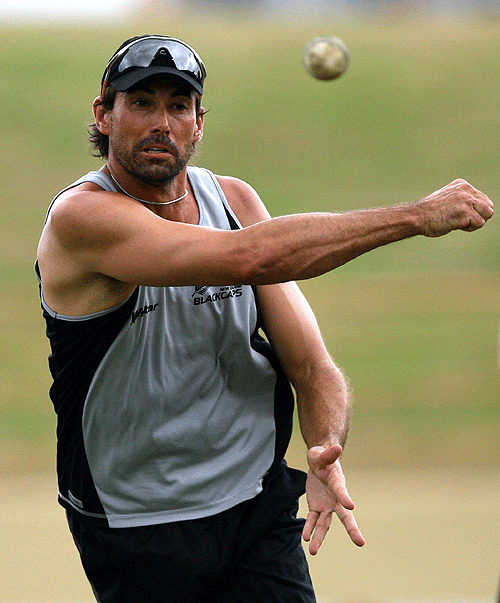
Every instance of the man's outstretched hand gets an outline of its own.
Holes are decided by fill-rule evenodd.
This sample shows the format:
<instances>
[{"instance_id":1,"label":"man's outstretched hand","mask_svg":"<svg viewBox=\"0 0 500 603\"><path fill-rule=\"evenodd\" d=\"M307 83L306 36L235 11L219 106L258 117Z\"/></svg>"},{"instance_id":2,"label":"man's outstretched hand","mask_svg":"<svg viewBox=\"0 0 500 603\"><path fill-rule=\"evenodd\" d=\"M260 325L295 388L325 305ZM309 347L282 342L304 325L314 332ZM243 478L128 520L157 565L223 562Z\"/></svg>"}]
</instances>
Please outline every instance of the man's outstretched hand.
<instances>
[{"instance_id":1,"label":"man's outstretched hand","mask_svg":"<svg viewBox=\"0 0 500 603\"><path fill-rule=\"evenodd\" d=\"M309 550L312 555L316 555L330 527L333 512L335 512L347 531L353 543L359 546L363 546L365 541L356 523L353 512L354 504L348 493L339 459L342 452L342 447L336 444L326 448L319 446L312 447L308 452L308 459L309 469L306 486L306 494L309 511L303 531L303 539L309 543Z\"/></svg>"}]
</instances>

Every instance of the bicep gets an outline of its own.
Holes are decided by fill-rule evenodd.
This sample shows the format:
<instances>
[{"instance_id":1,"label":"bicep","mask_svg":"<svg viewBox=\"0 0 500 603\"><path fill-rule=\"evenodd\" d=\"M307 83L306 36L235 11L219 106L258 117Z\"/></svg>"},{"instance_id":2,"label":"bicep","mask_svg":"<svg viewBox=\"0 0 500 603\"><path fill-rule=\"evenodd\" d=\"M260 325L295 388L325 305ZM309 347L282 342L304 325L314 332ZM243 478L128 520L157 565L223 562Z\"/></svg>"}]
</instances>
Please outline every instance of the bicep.
<instances>
[{"instance_id":1,"label":"bicep","mask_svg":"<svg viewBox=\"0 0 500 603\"><path fill-rule=\"evenodd\" d=\"M138 226L132 234L116 241L112 244L93 252L93 260L98 270L115 278L129 283L154 286L184 286L202 283L208 285L226 284L226 280L240 275L230 273L224 265L224 256L220 250L230 248L231 242L224 233L213 229L171 222L152 228Z\"/></svg>"},{"instance_id":2,"label":"bicep","mask_svg":"<svg viewBox=\"0 0 500 603\"><path fill-rule=\"evenodd\" d=\"M238 270L245 262L236 262L229 264L226 260L228 252L235 258L246 249L240 240L242 234L161 219L145 208L132 204L118 197L104 199L102 194L96 197L87 194L83 203L78 199L69 199L52 210L48 228L69 262L79 266L86 273L99 273L125 283L136 285L167 286L178 286L198 284L228 284L224 281L235 279L238 283L242 276Z\"/></svg>"}]
</instances>

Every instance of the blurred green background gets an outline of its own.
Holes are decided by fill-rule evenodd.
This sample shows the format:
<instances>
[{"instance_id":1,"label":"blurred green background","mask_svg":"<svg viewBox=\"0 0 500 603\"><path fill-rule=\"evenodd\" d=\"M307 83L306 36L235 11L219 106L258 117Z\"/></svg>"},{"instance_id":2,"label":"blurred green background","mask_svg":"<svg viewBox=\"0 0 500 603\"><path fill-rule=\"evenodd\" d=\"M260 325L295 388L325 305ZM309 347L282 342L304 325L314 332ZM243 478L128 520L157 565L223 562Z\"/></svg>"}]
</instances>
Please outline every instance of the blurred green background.
<instances>
[{"instance_id":1,"label":"blurred green background","mask_svg":"<svg viewBox=\"0 0 500 603\"><path fill-rule=\"evenodd\" d=\"M47 393L49 382L46 358L48 352L32 266L47 205L56 192L88 170L102 165L86 151L86 130L104 64L123 39L138 32L169 32L194 44L208 65L205 104L208 109L204 139L195 162L220 173L244 178L257 189L273 215L309 211L339 211L415 200L461 176L497 200L499 191L500 97L500 21L415 22L388 19L366 22L284 23L226 17L224 24L219 19L140 21L114 28L43 27L3 28L0 61L1 180L0 269L1 330L0 463L12 471L52 465L54 420ZM498 402L497 335L500 318L499 223L495 216L482 231L471 234L459 232L440 239L415 238L375 251L330 274L301 284L315 311L332 355L350 378L355 398L355 412L345 462L353 467L484 464L498 466L500 406ZM302 70L301 55L304 44L320 32L342 36L351 51L351 66L341 79L328 83L313 80Z\"/></svg>"},{"instance_id":2,"label":"blurred green background","mask_svg":"<svg viewBox=\"0 0 500 603\"><path fill-rule=\"evenodd\" d=\"M54 475L55 418L49 400L48 350L33 269L37 242L52 195L84 173L102 164L87 152L86 129L105 63L124 38L141 33L167 33L184 39L197 49L207 64L205 137L195 162L219 173L240 177L255 186L273 215L310 211L340 211L416 200L458 177L465 178L499 203L500 85L500 21L494 15L464 20L375 17L340 20L325 14L292 20L216 13L173 19L160 11L144 12L118 24L1 26L0 75L0 204L2 212L0 223L0 475L17 479L8 483L12 526L24 529L26 515L15 523L16 508L31 512L33 525L53 534L54 519L26 510L32 491L45 492L36 475ZM499 492L498 332L500 323L500 222L497 215L478 233L457 232L440 239L413 238L372 252L328 275L300 284L317 316L330 351L350 379L356 405L344 464L372 549L352 550L337 525L326 553L312 567L322 584L323 601L336 594L349 603L372 603L374 593L455 597L456 592L478 598L496 589L498 514L493 492ZM56 592L49 580L59 539L33 551L19 536L19 563L7 548L1 561L31 575L10 581L11 602L38 600L32 582ZM323 34L341 36L351 51L350 69L336 82L317 82L304 73L301 61L303 47L312 37ZM296 433L290 452L291 463L304 466L303 444ZM84 580L68 536L75 566L67 575ZM363 601L347 598L354 591L367 593Z\"/></svg>"}]
</instances>

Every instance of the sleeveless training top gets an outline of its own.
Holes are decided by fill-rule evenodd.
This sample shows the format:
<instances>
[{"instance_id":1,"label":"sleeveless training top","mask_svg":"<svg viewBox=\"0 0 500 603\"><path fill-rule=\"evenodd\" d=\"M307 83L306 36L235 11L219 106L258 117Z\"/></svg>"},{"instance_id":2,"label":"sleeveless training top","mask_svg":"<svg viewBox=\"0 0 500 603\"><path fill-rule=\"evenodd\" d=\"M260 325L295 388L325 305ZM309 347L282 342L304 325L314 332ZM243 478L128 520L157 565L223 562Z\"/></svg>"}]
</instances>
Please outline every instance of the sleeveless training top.
<instances>
[{"instance_id":1,"label":"sleeveless training top","mask_svg":"<svg viewBox=\"0 0 500 603\"><path fill-rule=\"evenodd\" d=\"M48 361L53 379L50 395L57 415L57 462L60 502L94 521L106 521L110 527L128 527L199 518L219 513L260 493L264 477L280 469L292 430L293 393L268 343L258 334L259 322L255 288L234 283L210 288L201 284L183 287L161 287L139 286L121 306L86 316L69 317L54 313L41 298L52 350ZM204 168L188 167L188 177L200 210L200 225L223 229L240 228L214 175ZM113 183L103 172L91 172L69 187L90 181L109 191L117 191Z\"/></svg>"}]
</instances>

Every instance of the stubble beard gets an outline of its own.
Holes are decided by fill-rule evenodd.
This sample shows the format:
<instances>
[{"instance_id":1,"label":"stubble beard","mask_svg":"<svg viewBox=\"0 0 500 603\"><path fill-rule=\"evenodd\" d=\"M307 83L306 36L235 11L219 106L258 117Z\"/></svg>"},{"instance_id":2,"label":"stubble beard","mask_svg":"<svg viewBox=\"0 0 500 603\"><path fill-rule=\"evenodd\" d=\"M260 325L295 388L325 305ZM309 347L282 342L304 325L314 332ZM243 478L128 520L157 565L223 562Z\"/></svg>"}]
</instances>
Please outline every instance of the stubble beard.
<instances>
[{"instance_id":1,"label":"stubble beard","mask_svg":"<svg viewBox=\"0 0 500 603\"><path fill-rule=\"evenodd\" d=\"M131 151L126 150L124 141L110 139L109 141L114 157L127 173L140 181L147 186L155 188L161 188L171 183L186 166L195 152L195 142L187 144L182 154L176 145L169 139L165 137L152 137L138 142ZM145 147L155 145L155 143L167 147L173 158L173 163L166 163L162 160L156 160L153 154L149 160L144 158L140 154Z\"/></svg>"}]
</instances>

